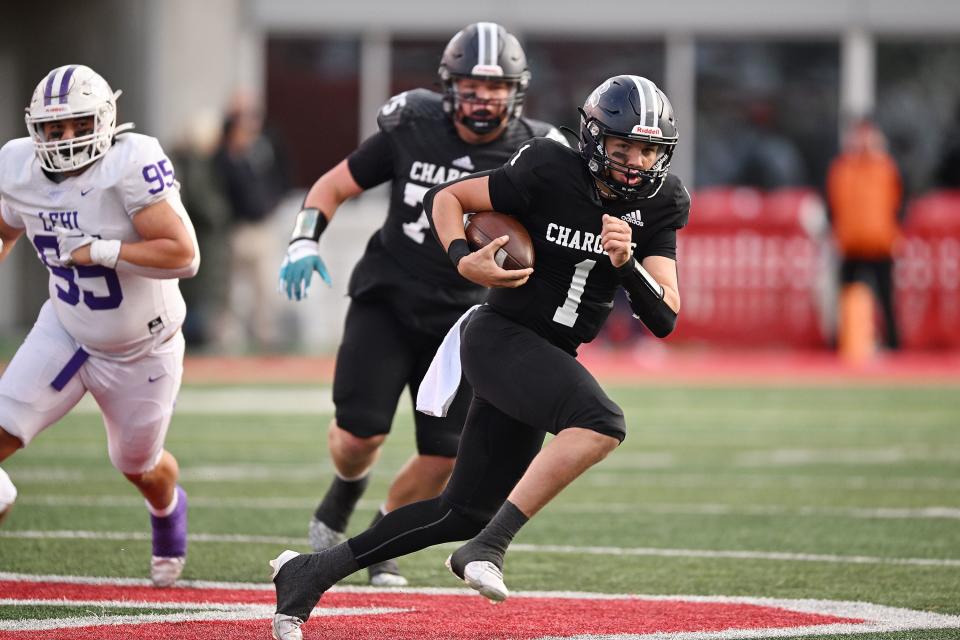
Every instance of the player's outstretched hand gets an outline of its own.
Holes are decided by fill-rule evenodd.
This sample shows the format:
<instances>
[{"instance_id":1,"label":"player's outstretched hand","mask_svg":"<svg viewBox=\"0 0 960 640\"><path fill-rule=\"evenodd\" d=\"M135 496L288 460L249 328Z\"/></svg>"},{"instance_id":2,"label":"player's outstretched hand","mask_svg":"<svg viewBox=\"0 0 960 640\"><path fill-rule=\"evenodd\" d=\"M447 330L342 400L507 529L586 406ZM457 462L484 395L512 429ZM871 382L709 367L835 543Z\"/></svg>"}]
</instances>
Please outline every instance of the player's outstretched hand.
<instances>
[{"instance_id":1,"label":"player's outstretched hand","mask_svg":"<svg viewBox=\"0 0 960 640\"><path fill-rule=\"evenodd\" d=\"M525 284L533 272L532 268L513 270L506 270L496 264L495 258L496 252L509 241L509 236L502 236L495 239L482 248L463 257L458 264L458 270L463 277L485 287L514 288Z\"/></svg>"},{"instance_id":2,"label":"player's outstretched hand","mask_svg":"<svg viewBox=\"0 0 960 640\"><path fill-rule=\"evenodd\" d=\"M602 218L602 225L601 238L603 249L607 252L614 267L621 267L629 261L632 255L632 233L629 224L620 218L604 214Z\"/></svg>"},{"instance_id":3,"label":"player's outstretched hand","mask_svg":"<svg viewBox=\"0 0 960 640\"><path fill-rule=\"evenodd\" d=\"M288 299L298 301L306 297L314 272L318 273L322 279L328 286L332 286L332 280L326 267L319 255L319 247L316 241L305 239L301 239L293 242L289 245L279 273L279 290L287 295Z\"/></svg>"}]
</instances>

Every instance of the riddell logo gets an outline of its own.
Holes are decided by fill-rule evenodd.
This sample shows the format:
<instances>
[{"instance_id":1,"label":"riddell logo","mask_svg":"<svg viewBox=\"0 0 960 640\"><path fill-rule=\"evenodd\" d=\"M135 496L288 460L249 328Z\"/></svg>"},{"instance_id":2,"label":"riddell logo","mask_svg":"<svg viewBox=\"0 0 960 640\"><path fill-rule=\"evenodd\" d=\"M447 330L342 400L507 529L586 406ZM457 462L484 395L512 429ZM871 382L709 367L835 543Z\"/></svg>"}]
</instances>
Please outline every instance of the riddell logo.
<instances>
[{"instance_id":1,"label":"riddell logo","mask_svg":"<svg viewBox=\"0 0 960 640\"><path fill-rule=\"evenodd\" d=\"M471 75L486 76L504 76L503 68L499 65L483 65L479 64L472 67Z\"/></svg>"},{"instance_id":2,"label":"riddell logo","mask_svg":"<svg viewBox=\"0 0 960 640\"><path fill-rule=\"evenodd\" d=\"M662 130L658 127L649 127L641 125L637 125L633 127L632 132L634 134L650 135L657 136L662 136Z\"/></svg>"}]
</instances>

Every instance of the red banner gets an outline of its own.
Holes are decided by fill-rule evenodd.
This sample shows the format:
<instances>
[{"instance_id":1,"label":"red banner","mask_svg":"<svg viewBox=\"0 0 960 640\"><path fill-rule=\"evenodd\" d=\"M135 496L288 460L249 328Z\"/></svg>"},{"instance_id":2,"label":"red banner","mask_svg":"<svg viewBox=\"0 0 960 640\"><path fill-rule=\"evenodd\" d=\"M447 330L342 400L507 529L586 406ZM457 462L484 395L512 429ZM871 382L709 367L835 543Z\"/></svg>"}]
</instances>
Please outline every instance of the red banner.
<instances>
[{"instance_id":1,"label":"red banner","mask_svg":"<svg viewBox=\"0 0 960 640\"><path fill-rule=\"evenodd\" d=\"M939 191L918 198L911 204L905 224L903 240L895 266L894 274L897 316L904 347L925 349L960 348L960 191Z\"/></svg>"},{"instance_id":2,"label":"red banner","mask_svg":"<svg viewBox=\"0 0 960 640\"><path fill-rule=\"evenodd\" d=\"M693 197L690 224L678 237L679 273L682 296L682 311L672 341L700 341L727 345L819 347L827 343L822 308L832 290L825 212L822 200L815 191L806 189L787 189L766 193L751 188L714 188L699 191Z\"/></svg>"}]
</instances>

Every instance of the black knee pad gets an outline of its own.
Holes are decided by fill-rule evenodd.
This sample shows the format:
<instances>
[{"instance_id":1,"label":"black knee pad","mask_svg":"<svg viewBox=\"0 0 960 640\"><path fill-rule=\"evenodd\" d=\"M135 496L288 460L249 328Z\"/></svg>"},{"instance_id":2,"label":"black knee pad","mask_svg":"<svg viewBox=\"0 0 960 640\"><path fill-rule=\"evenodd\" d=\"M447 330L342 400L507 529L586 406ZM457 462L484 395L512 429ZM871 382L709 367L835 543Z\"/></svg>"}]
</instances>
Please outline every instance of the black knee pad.
<instances>
[{"instance_id":1,"label":"black knee pad","mask_svg":"<svg viewBox=\"0 0 960 640\"><path fill-rule=\"evenodd\" d=\"M368 438L389 433L392 421L392 415L385 415L382 411L370 410L365 410L357 408L343 409L338 408L335 414L335 419L338 427L359 438Z\"/></svg>"}]
</instances>

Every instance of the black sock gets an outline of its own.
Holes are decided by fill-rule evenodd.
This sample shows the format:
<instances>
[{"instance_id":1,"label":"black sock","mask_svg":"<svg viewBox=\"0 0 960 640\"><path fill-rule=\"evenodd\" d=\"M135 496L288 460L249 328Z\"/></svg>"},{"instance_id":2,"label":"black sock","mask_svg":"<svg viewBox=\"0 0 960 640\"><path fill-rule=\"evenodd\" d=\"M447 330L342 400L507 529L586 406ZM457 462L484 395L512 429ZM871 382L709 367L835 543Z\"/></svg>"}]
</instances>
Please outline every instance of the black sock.
<instances>
[{"instance_id":1,"label":"black sock","mask_svg":"<svg viewBox=\"0 0 960 640\"><path fill-rule=\"evenodd\" d=\"M481 529L482 523L468 518L452 510L439 497L403 506L385 515L371 528L347 541L360 568L405 555L424 548L446 542L470 539Z\"/></svg>"},{"instance_id":2,"label":"black sock","mask_svg":"<svg viewBox=\"0 0 960 640\"><path fill-rule=\"evenodd\" d=\"M372 528L378 524L380 520L384 517L385 513L383 511L380 507L375 513L373 518L367 528Z\"/></svg>"},{"instance_id":3,"label":"black sock","mask_svg":"<svg viewBox=\"0 0 960 640\"><path fill-rule=\"evenodd\" d=\"M521 527L528 521L528 517L509 501L505 501L493 518L476 536L452 554L451 559L451 567L458 576L463 577L463 570L467 563L480 560L490 561L501 570L503 566L504 556L512 540Z\"/></svg>"},{"instance_id":4,"label":"black sock","mask_svg":"<svg viewBox=\"0 0 960 640\"><path fill-rule=\"evenodd\" d=\"M323 499L315 511L314 517L322 522L335 531L345 532L351 515L367 487L369 479L369 474L355 480L344 480L336 474Z\"/></svg>"},{"instance_id":5,"label":"black sock","mask_svg":"<svg viewBox=\"0 0 960 640\"><path fill-rule=\"evenodd\" d=\"M277 598L277 613L294 616L306 621L324 592L338 582L360 569L347 543L342 543L336 546L319 553L301 554L290 560L283 566L274 580Z\"/></svg>"}]
</instances>

